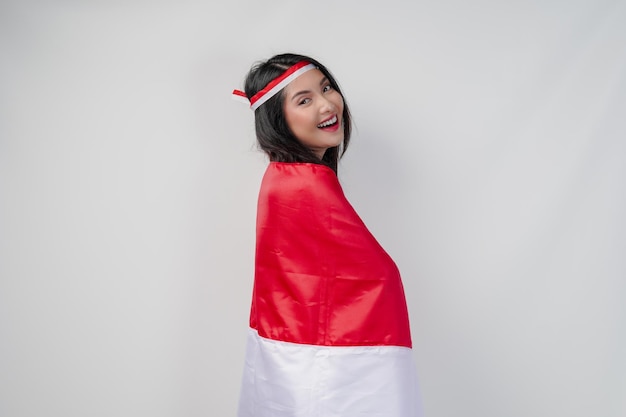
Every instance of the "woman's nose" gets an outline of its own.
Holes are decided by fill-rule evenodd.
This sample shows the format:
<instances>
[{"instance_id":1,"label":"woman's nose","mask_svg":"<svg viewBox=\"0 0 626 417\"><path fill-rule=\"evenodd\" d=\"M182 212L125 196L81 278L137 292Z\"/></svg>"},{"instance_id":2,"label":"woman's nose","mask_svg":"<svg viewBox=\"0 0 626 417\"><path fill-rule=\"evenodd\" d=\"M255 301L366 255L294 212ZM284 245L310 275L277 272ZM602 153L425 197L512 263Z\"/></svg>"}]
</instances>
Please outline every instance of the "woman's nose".
<instances>
[{"instance_id":1,"label":"woman's nose","mask_svg":"<svg viewBox=\"0 0 626 417\"><path fill-rule=\"evenodd\" d=\"M320 111L325 112L332 112L336 111L336 107L334 103L330 100L327 98L323 96L321 96L321 100Z\"/></svg>"}]
</instances>

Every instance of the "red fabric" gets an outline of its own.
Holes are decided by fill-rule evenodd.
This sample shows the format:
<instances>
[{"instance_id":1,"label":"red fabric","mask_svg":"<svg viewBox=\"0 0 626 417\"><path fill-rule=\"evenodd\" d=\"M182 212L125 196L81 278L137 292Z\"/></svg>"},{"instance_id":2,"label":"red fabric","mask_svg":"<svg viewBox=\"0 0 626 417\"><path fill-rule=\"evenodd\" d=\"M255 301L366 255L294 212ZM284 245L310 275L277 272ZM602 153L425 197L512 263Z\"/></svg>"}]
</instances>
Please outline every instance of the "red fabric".
<instances>
[{"instance_id":1,"label":"red fabric","mask_svg":"<svg viewBox=\"0 0 626 417\"><path fill-rule=\"evenodd\" d=\"M283 341L317 345L338 346L387 345L411 347L409 323L404 292L398 270L393 261L371 234L345 197L335 174L330 168L316 164L271 162L262 181L258 204L255 277L250 324L262 337Z\"/></svg>"}]
</instances>

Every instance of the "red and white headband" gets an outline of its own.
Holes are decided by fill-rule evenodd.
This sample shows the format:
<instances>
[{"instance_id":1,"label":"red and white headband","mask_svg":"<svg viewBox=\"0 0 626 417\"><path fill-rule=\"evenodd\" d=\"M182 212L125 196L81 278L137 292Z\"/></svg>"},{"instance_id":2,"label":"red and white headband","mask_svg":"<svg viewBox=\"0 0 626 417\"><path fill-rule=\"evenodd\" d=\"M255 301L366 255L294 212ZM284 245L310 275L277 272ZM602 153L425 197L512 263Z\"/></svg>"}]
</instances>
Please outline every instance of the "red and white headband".
<instances>
[{"instance_id":1,"label":"red and white headband","mask_svg":"<svg viewBox=\"0 0 626 417\"><path fill-rule=\"evenodd\" d=\"M282 74L270 82L262 89L249 99L243 91L239 90L233 90L233 98L250 104L251 110L255 110L264 103L276 94L291 82L299 76L308 71L317 67L307 61L300 61L289 68Z\"/></svg>"}]
</instances>

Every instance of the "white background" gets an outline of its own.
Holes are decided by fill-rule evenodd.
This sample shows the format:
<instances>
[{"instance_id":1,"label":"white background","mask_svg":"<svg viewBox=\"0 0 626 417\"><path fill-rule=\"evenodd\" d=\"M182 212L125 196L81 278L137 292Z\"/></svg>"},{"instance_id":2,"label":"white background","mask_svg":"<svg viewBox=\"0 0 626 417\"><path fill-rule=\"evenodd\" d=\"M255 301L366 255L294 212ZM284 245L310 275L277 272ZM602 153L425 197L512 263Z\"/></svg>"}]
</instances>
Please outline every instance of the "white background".
<instances>
[{"instance_id":1,"label":"white background","mask_svg":"<svg viewBox=\"0 0 626 417\"><path fill-rule=\"evenodd\" d=\"M1 417L52 416L233 416L236 408L252 284L256 195L266 159L255 147L252 112L229 97L254 62L287 50L312 55L328 65L343 88L357 124L351 148L340 166L340 179L351 202L401 269L406 287L426 417L621 417L626 415L626 50L626 1L583 0L264 1L3 1L0 6L0 413Z\"/></svg>"}]
</instances>

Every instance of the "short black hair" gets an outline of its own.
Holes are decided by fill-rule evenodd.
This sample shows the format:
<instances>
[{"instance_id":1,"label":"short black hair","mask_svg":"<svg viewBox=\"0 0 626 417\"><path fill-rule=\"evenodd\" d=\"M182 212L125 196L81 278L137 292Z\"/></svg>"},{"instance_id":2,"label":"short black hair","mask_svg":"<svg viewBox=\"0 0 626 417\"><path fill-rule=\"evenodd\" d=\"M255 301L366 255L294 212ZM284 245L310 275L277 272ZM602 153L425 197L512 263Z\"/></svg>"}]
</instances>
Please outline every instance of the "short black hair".
<instances>
[{"instance_id":1,"label":"short black hair","mask_svg":"<svg viewBox=\"0 0 626 417\"><path fill-rule=\"evenodd\" d=\"M350 140L351 130L351 117L349 108L336 80L325 66L313 58L298 54L286 53L274 56L266 61L255 64L247 75L245 83L245 92L248 98L252 97L270 82L283 73L289 68L300 61L310 62L320 70L328 80L330 84L342 97L344 102L343 117L344 138L342 144L327 149L321 161L315 153L300 142L292 132L287 123L283 109L284 97L283 90L272 97L255 110L255 126L257 139L259 146L268 156L270 161L283 162L302 162L322 164L328 166L336 173L339 160L347 149Z\"/></svg>"}]
</instances>

